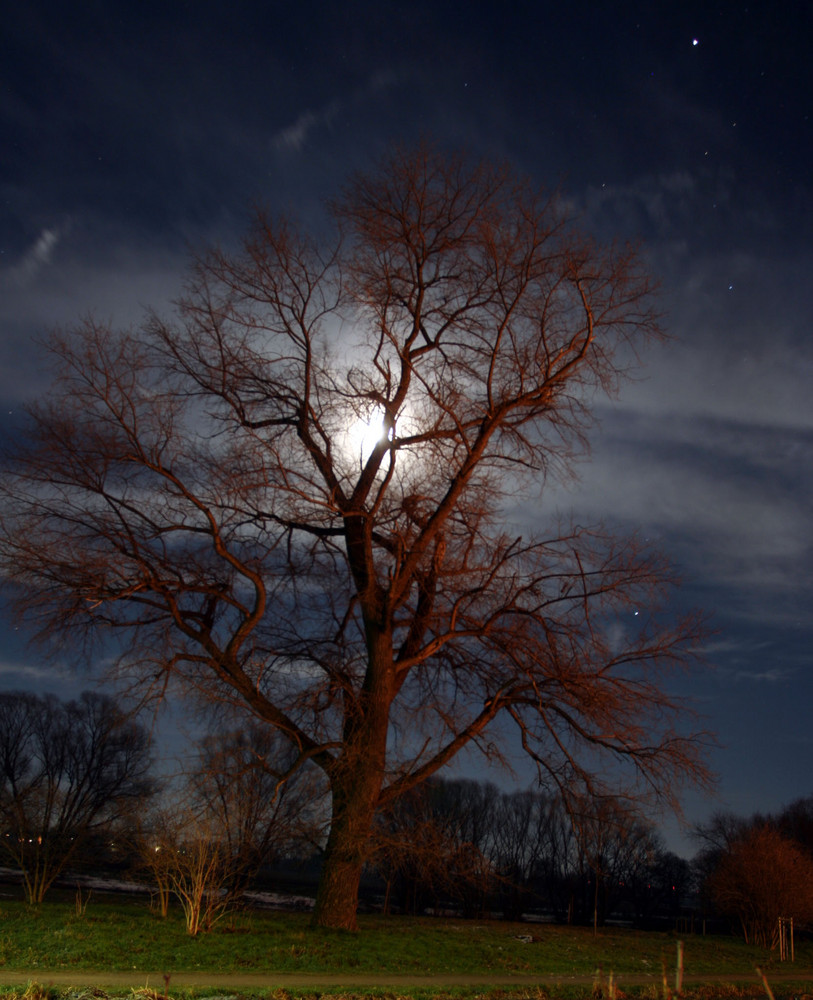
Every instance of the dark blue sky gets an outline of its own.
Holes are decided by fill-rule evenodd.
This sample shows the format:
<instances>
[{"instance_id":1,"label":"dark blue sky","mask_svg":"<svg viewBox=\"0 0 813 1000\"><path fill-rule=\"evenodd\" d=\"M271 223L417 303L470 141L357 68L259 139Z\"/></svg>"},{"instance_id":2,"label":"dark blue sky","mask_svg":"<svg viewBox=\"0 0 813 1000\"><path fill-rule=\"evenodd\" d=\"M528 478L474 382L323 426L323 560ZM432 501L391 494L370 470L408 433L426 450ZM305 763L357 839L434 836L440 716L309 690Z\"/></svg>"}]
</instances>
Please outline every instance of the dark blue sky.
<instances>
[{"instance_id":1,"label":"dark blue sky","mask_svg":"<svg viewBox=\"0 0 813 1000\"><path fill-rule=\"evenodd\" d=\"M549 499L552 504L641 533L665 549L685 581L677 602L708 611L717 630L706 650L710 670L680 683L720 738L711 762L720 775L719 801L688 800L689 819L703 819L712 809L769 810L812 792L813 609L813 337L813 188L811 131L813 7L807 3L446 3L170 2L52 4L33 0L6 11L0 49L0 434L10 434L22 402L48 384L37 337L91 309L103 318L134 323L146 305L162 306L177 292L189 245L236 239L256 201L319 224L322 205L352 169L370 166L389 142L427 135L487 157L505 158L538 182L559 189L581 221L600 238L638 239L660 283L672 343L648 353L642 377L603 411L580 485ZM66 691L83 683L42 667L9 623L0 626L0 687L38 686Z\"/></svg>"}]
</instances>

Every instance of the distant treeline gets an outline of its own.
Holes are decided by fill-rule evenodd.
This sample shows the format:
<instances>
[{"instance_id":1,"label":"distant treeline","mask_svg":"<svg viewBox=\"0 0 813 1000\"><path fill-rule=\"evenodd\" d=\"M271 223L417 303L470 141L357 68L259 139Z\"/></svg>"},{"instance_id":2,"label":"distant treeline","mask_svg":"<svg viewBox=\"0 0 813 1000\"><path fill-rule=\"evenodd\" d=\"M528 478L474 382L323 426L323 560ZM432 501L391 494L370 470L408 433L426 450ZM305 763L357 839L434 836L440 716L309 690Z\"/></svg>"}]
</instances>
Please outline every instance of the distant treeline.
<instances>
[{"instance_id":1,"label":"distant treeline","mask_svg":"<svg viewBox=\"0 0 813 1000\"><path fill-rule=\"evenodd\" d=\"M20 872L27 898L40 903L55 880L79 871L111 872L150 883L163 913L175 899L184 907L190 934L207 930L229 908L244 903L248 890L261 888L307 894L316 890L329 815L326 787L315 768L290 769L294 757L266 726L211 734L200 743L179 775L159 779L149 755L148 736L108 698L87 693L74 703L12 691L0 695L0 862ZM492 783L432 778L403 795L377 817L361 890L361 905L391 913L455 913L465 917L499 917L601 925L610 920L640 927L695 925L721 920L756 943L776 945L780 918L793 919L798 931L813 924L813 797L798 800L773 816L719 814L693 832L699 849L691 861L668 851L656 826L635 802L613 797L579 798L537 790L503 792Z\"/></svg>"}]
</instances>

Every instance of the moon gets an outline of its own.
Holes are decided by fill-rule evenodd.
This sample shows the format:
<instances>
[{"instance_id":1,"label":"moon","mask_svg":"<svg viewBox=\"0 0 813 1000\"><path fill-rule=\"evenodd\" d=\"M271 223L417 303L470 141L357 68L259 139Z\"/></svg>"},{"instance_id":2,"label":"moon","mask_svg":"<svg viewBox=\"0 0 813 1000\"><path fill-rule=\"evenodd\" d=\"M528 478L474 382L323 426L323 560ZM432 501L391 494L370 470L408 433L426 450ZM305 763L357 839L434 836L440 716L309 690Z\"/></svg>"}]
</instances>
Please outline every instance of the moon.
<instances>
[{"instance_id":1,"label":"moon","mask_svg":"<svg viewBox=\"0 0 813 1000\"><path fill-rule=\"evenodd\" d=\"M347 449L354 461L358 459L363 466L375 447L385 437L384 424L384 411L380 408L376 408L368 419L359 418L351 425L347 432Z\"/></svg>"}]
</instances>

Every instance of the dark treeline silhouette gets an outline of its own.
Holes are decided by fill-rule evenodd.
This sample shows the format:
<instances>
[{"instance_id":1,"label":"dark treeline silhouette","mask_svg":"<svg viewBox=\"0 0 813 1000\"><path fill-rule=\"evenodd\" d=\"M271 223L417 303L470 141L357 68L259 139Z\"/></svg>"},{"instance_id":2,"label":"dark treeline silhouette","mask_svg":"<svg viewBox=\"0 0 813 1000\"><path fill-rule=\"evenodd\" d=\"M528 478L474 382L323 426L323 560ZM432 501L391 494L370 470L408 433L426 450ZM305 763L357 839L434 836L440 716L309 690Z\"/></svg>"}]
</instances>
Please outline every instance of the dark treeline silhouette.
<instances>
[{"instance_id":1,"label":"dark treeline silhouette","mask_svg":"<svg viewBox=\"0 0 813 1000\"><path fill-rule=\"evenodd\" d=\"M375 883L368 881L367 902L380 902L385 911L410 913L454 911L465 916L540 919L601 926L609 921L647 928L678 926L683 930L731 930L753 943L772 949L779 943L780 921L792 921L796 933L813 927L813 796L796 800L774 815L757 813L749 818L721 812L693 831L700 848L691 862L668 851L656 826L624 800L608 797L578 800L536 790L505 792L490 784L471 781L433 779L378 817L375 853L368 868L380 878L378 898Z\"/></svg>"},{"instance_id":2,"label":"dark treeline silhouette","mask_svg":"<svg viewBox=\"0 0 813 1000\"><path fill-rule=\"evenodd\" d=\"M190 933L208 930L227 910L246 902L248 890L271 889L313 895L319 878L329 823L329 791L316 768L301 767L286 742L264 727L213 730L192 748L179 774L155 779L146 731L108 697L88 692L72 702L22 692L0 692L0 849L7 865L18 871L28 902L40 903L57 879L70 882L81 872L115 872L150 884L164 916L173 898L183 907ZM637 926L728 929L763 947L777 947L782 919L801 933L813 924L813 796L794 801L775 815L719 813L693 831L699 849L691 862L668 850L656 826L627 800L611 797L569 797L536 789L505 791L488 782L434 777L378 812L366 862L360 902L388 914L454 913L464 917L544 920L601 927L608 922Z\"/></svg>"},{"instance_id":3,"label":"dark treeline silhouette","mask_svg":"<svg viewBox=\"0 0 813 1000\"><path fill-rule=\"evenodd\" d=\"M514 920L526 918L600 926L611 920L640 927L679 926L685 930L706 928L741 933L747 941L772 949L779 943L780 919L793 922L795 931L804 932L813 925L813 796L794 801L774 815L755 813L751 818L720 813L694 831L700 849L690 862L667 849L656 826L623 800L608 797L567 801L558 795L535 790L500 792L494 785L470 781L434 779L379 817L376 854L371 866L384 882L384 909L410 913L453 910L465 916L500 916Z\"/></svg>"},{"instance_id":4,"label":"dark treeline silhouette","mask_svg":"<svg viewBox=\"0 0 813 1000\"><path fill-rule=\"evenodd\" d=\"M641 926L660 920L673 921L690 899L690 864L667 850L654 826L637 815L620 799L605 798L568 807L561 796L530 790L501 793L493 784L472 781L435 779L416 789L379 817L372 868L384 882L384 910L414 913L452 909L466 916L500 915L515 920L528 916L564 922L604 924L610 917Z\"/></svg>"}]
</instances>

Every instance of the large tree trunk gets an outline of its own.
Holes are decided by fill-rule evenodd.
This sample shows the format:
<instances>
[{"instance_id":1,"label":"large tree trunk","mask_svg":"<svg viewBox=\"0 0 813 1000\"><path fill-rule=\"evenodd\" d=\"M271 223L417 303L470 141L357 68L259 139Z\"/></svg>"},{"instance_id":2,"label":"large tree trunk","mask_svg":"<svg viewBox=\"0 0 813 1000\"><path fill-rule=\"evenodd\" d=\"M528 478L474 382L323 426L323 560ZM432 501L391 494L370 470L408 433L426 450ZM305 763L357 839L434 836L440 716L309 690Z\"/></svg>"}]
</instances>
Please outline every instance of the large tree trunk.
<instances>
[{"instance_id":1,"label":"large tree trunk","mask_svg":"<svg viewBox=\"0 0 813 1000\"><path fill-rule=\"evenodd\" d=\"M363 866L363 859L355 849L355 845L347 845L340 842L341 838L335 837L331 830L324 861L313 916L313 925L341 929L356 930L359 885Z\"/></svg>"},{"instance_id":2,"label":"large tree trunk","mask_svg":"<svg viewBox=\"0 0 813 1000\"><path fill-rule=\"evenodd\" d=\"M343 775L332 783L333 802L331 828L326 848L313 917L316 926L356 930L359 885L364 864L367 859L371 831L380 789L382 772L380 760L359 759L356 767L347 769Z\"/></svg>"},{"instance_id":3,"label":"large tree trunk","mask_svg":"<svg viewBox=\"0 0 813 1000\"><path fill-rule=\"evenodd\" d=\"M350 710L345 729L344 752L330 775L332 802L331 824L313 916L313 925L356 931L359 884L364 864L368 857L371 832L384 776L390 704L389 675L387 665L389 649L378 659L372 656L365 689Z\"/></svg>"}]
</instances>

